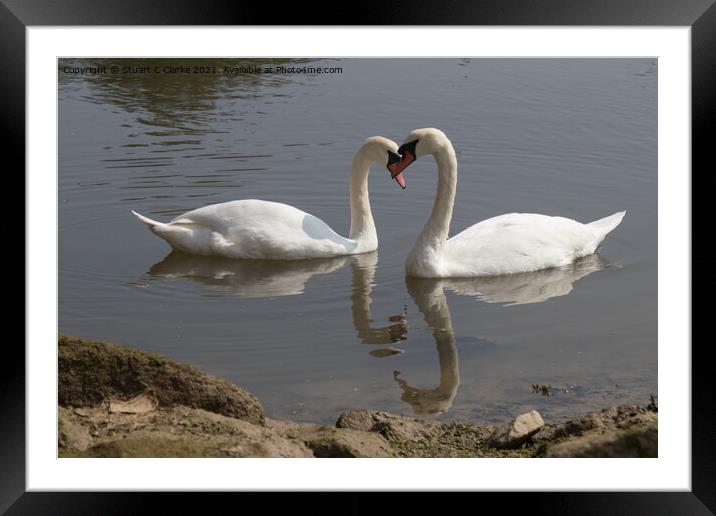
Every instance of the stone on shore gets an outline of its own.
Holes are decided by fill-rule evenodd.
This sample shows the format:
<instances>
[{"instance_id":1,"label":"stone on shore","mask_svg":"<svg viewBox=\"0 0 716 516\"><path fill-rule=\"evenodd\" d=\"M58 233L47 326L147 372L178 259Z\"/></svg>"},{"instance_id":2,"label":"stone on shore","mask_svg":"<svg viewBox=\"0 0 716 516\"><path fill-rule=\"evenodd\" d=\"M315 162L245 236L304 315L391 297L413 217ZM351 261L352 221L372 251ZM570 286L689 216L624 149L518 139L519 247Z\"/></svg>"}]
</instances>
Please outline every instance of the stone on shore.
<instances>
[{"instance_id":1,"label":"stone on shore","mask_svg":"<svg viewBox=\"0 0 716 516\"><path fill-rule=\"evenodd\" d=\"M606 408L600 411L589 413L564 423L546 425L532 436L531 440L536 448L537 456L554 457L658 457L658 412L635 405L626 405Z\"/></svg>"},{"instance_id":2,"label":"stone on shore","mask_svg":"<svg viewBox=\"0 0 716 516\"><path fill-rule=\"evenodd\" d=\"M504 451L491 448L485 444L487 439L493 432L496 426L488 424L475 424L452 422L446 423L420 419L378 411L361 409L343 412L337 420L336 427L345 430L349 429L377 434L383 437L395 451L397 457L515 457L532 455L532 451Z\"/></svg>"},{"instance_id":3,"label":"stone on shore","mask_svg":"<svg viewBox=\"0 0 716 516\"><path fill-rule=\"evenodd\" d=\"M657 412L635 405L612 406L599 411L589 413L560 424L547 424L532 436L531 440L537 444L544 442L550 442L561 439L576 436L580 436L587 432L595 430L603 431L612 430L627 430L635 428L644 428L657 425L658 417Z\"/></svg>"},{"instance_id":4,"label":"stone on shore","mask_svg":"<svg viewBox=\"0 0 716 516\"><path fill-rule=\"evenodd\" d=\"M59 406L58 437L58 444L60 448L64 448L78 450L85 450L92 444L92 438L87 428L79 422L70 417L68 410Z\"/></svg>"},{"instance_id":5,"label":"stone on shore","mask_svg":"<svg viewBox=\"0 0 716 516\"><path fill-rule=\"evenodd\" d=\"M380 411L371 411L363 409L346 411L340 415L336 423L336 427L362 431L379 433L389 440L394 440L398 439L409 440L429 439L435 437L439 431L440 423L420 420L400 415L395 415Z\"/></svg>"},{"instance_id":6,"label":"stone on shore","mask_svg":"<svg viewBox=\"0 0 716 516\"><path fill-rule=\"evenodd\" d=\"M60 457L80 456L87 457L314 457L313 453L302 440L289 438L275 430L246 421L198 409L179 406L143 413L109 412L104 405L83 410L82 415L60 407Z\"/></svg>"},{"instance_id":7,"label":"stone on shore","mask_svg":"<svg viewBox=\"0 0 716 516\"><path fill-rule=\"evenodd\" d=\"M376 458L397 457L396 453L390 444L379 434L350 430L343 430L324 426L320 431L303 433L300 437L308 448L312 449L314 457L323 458L331 457L342 458L354 458L369 457Z\"/></svg>"},{"instance_id":8,"label":"stone on shore","mask_svg":"<svg viewBox=\"0 0 716 516\"><path fill-rule=\"evenodd\" d=\"M158 405L158 403L153 397L146 394L141 394L125 401L119 400L110 400L108 409L110 413L144 414L156 409Z\"/></svg>"},{"instance_id":9,"label":"stone on shore","mask_svg":"<svg viewBox=\"0 0 716 516\"><path fill-rule=\"evenodd\" d=\"M537 432L540 428L544 426L544 422L541 416L535 409L529 412L518 416L513 421L497 428L488 440L488 444L493 447L499 449L512 449L519 448L529 437Z\"/></svg>"},{"instance_id":10,"label":"stone on shore","mask_svg":"<svg viewBox=\"0 0 716 516\"><path fill-rule=\"evenodd\" d=\"M297 440L303 443L313 452L313 456L322 458L331 457L337 458L358 457L396 457L395 451L387 440L380 435L366 431L335 427L326 425L311 423L298 423L290 421L266 419L266 426L284 437Z\"/></svg>"},{"instance_id":11,"label":"stone on shore","mask_svg":"<svg viewBox=\"0 0 716 516\"><path fill-rule=\"evenodd\" d=\"M551 458L658 458L658 432L655 426L650 427L624 431L611 430L604 432L596 430L588 432L581 436L562 441L546 448L543 456Z\"/></svg>"}]
</instances>

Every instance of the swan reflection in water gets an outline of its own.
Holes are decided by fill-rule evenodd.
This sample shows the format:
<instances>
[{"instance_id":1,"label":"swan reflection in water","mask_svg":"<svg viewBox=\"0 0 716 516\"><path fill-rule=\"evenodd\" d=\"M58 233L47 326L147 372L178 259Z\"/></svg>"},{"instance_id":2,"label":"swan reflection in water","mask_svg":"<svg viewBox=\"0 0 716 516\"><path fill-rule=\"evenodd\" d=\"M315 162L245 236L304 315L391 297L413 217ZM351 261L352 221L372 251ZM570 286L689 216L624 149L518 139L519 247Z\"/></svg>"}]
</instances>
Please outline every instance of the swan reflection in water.
<instances>
[{"instance_id":1,"label":"swan reflection in water","mask_svg":"<svg viewBox=\"0 0 716 516\"><path fill-rule=\"evenodd\" d=\"M393 324L380 327L374 327L370 309L371 295L378 257L377 251L351 257L352 288L351 293L351 307L353 324L358 337L363 344L382 345L388 346L369 351L371 355L382 358L402 353L402 350L393 348L393 344L407 339L407 323L404 312L400 314L391 316L387 320Z\"/></svg>"},{"instance_id":2,"label":"swan reflection in water","mask_svg":"<svg viewBox=\"0 0 716 516\"><path fill-rule=\"evenodd\" d=\"M362 343L382 346L369 352L372 356L383 358L399 354L403 351L394 347L396 343L407 340L408 328L405 312L387 318L391 324L374 327L370 309L372 288L378 259L378 252L332 258L292 261L238 260L173 252L147 271L150 276L188 279L199 282L212 289L248 298L274 297L301 294L312 276L333 273L349 261L352 275L351 302L352 320L357 335ZM417 415L436 415L446 411L452 406L460 383L456 338L444 289L489 303L500 303L508 306L541 302L570 293L575 281L607 266L607 262L597 254L592 254L564 267L511 275L462 279L456 278L433 279L405 278L407 290L431 331L436 344L440 373L440 385L431 389L414 387L395 370L394 378L402 390L401 399L410 405Z\"/></svg>"},{"instance_id":3,"label":"swan reflection in water","mask_svg":"<svg viewBox=\"0 0 716 516\"><path fill-rule=\"evenodd\" d=\"M436 344L440 371L440 381L438 386L432 389L417 388L411 385L395 370L394 377L402 391L401 399L410 405L416 415L436 415L447 411L453 404L460 381L458 355L451 317L444 290L448 289L461 295L472 296L489 303L501 303L512 305L543 302L551 298L568 294L572 289L573 282L591 273L605 268L608 262L596 254L592 254L564 267L502 276L464 279L434 279L406 278L407 289L431 331Z\"/></svg>"},{"instance_id":4,"label":"swan reflection in water","mask_svg":"<svg viewBox=\"0 0 716 516\"><path fill-rule=\"evenodd\" d=\"M453 329L449 308L443 289L443 280L414 278L408 277L406 281L408 292L422 314L431 331L436 344L440 371L440 382L436 388L428 389L413 387L405 380L400 377L400 372L394 371L394 377L403 392L400 399L409 404L417 415L435 415L446 411L452 406L460 382L458 356L455 333Z\"/></svg>"},{"instance_id":5,"label":"swan reflection in water","mask_svg":"<svg viewBox=\"0 0 716 516\"><path fill-rule=\"evenodd\" d=\"M309 280L314 276L334 272L345 264L347 256L318 259L289 261L269 260L244 260L196 255L173 251L162 260L151 267L147 274L158 277L188 279L202 283L209 289L246 298L262 298L295 295L303 293Z\"/></svg>"},{"instance_id":6,"label":"swan reflection in water","mask_svg":"<svg viewBox=\"0 0 716 516\"><path fill-rule=\"evenodd\" d=\"M593 253L564 266L528 272L505 275L461 279L457 278L448 278L443 280L443 285L450 290L462 295L475 297L484 302L504 304L506 306L543 302L555 297L567 295L572 291L574 282L592 273L608 267L608 262L597 253Z\"/></svg>"}]
</instances>

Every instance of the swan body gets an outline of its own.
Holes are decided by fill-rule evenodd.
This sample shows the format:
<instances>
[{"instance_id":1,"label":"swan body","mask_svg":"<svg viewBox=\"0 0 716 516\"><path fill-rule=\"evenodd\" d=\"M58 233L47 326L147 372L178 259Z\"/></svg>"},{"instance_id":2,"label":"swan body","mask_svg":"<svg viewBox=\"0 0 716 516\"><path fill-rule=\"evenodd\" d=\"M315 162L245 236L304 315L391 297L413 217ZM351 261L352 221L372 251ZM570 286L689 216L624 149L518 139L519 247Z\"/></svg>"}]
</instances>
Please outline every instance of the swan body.
<instances>
[{"instance_id":1,"label":"swan body","mask_svg":"<svg viewBox=\"0 0 716 516\"><path fill-rule=\"evenodd\" d=\"M299 259L352 254L358 247L358 243L337 234L322 220L290 205L254 199L247 199L206 206L183 214L166 224L155 222L133 211L156 235L164 239L176 250L199 255L249 259Z\"/></svg>"},{"instance_id":2,"label":"swan body","mask_svg":"<svg viewBox=\"0 0 716 516\"><path fill-rule=\"evenodd\" d=\"M402 175L404 169L420 155L433 154L438 166L438 188L432 213L406 261L406 272L408 276L431 278L490 276L526 272L567 265L579 258L593 253L609 232L619 225L626 211L622 211L596 221L585 224L568 218L533 214L514 213L497 216L478 223L448 239L449 228L456 189L457 175L457 162L452 144L442 132L436 129L420 129L410 133L399 152L402 156L401 163L387 167L395 177Z\"/></svg>"},{"instance_id":3,"label":"swan body","mask_svg":"<svg viewBox=\"0 0 716 516\"><path fill-rule=\"evenodd\" d=\"M322 220L290 205L268 201L252 199L239 200L206 206L180 215L168 223L158 222L132 211L153 233L168 242L174 250L199 255L246 259L292 260L350 255L374 251L378 245L377 235L370 207L367 184L370 165L374 163L386 166L391 155L396 156L397 144L383 137L370 137L358 151L353 161L350 179L351 225L349 238L341 236Z\"/></svg>"}]
</instances>

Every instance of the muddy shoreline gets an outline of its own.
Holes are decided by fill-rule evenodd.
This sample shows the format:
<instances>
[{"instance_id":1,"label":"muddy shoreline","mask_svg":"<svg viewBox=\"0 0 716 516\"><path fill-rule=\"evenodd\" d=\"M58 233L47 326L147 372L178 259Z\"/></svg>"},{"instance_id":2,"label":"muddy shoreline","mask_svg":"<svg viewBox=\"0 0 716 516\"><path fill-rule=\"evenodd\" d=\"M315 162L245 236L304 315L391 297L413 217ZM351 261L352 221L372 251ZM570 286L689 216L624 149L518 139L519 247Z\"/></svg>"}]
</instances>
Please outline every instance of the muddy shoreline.
<instances>
[{"instance_id":1,"label":"muddy shoreline","mask_svg":"<svg viewBox=\"0 0 716 516\"><path fill-rule=\"evenodd\" d=\"M209 375L192 366L178 363L163 356L120 345L60 335L58 341L59 362L58 379L58 452L60 457L518 457L656 457L658 452L658 416L655 404L613 406L557 424L546 421L535 411L515 415L514 419L499 425L430 421L361 408L338 414L335 426L269 419L265 415L260 400L244 389L224 379Z\"/></svg>"}]
</instances>

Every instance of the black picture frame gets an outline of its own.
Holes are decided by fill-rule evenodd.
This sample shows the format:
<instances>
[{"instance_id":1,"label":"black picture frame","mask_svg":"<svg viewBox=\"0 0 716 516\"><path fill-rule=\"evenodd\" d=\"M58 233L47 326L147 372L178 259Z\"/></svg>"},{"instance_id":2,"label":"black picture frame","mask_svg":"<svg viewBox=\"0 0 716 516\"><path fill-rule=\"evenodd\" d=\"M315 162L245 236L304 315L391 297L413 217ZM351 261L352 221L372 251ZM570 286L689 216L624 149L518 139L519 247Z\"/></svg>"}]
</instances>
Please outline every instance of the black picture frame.
<instances>
[{"instance_id":1,"label":"black picture frame","mask_svg":"<svg viewBox=\"0 0 716 516\"><path fill-rule=\"evenodd\" d=\"M507 0L444 2L427 1L369 2L359 5L344 4L322 9L307 9L305 4L254 2L207 0L179 0L169 1L127 0L116 2L94 0L0 0L0 59L1 69L2 137L5 148L17 158L13 172L15 178L25 166L24 142L25 128L25 30L28 26L95 25L284 25L300 23L310 25L457 25L690 26L692 38L692 180L713 171L710 136L716 105L716 0ZM523 503L534 514L712 514L716 509L716 460L713 425L716 420L709 382L713 365L707 357L707 340L692 346L692 492L481 494L492 498L510 496L510 510ZM146 494L126 493L51 493L25 492L25 354L22 348L9 339L4 348L5 373L0 378L0 436L0 511L9 514L126 514L146 511ZM340 504L351 513L374 511L376 494L352 494ZM185 494L161 494L164 513L175 503L190 509ZM305 508L317 509L312 503L291 501L292 509ZM382 496L381 510L404 508L387 502ZM332 14L332 20L315 18L318 11ZM687 347L689 341L671 344Z\"/></svg>"}]
</instances>

